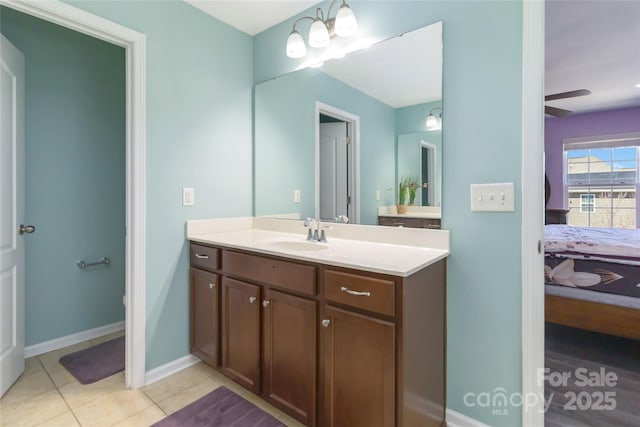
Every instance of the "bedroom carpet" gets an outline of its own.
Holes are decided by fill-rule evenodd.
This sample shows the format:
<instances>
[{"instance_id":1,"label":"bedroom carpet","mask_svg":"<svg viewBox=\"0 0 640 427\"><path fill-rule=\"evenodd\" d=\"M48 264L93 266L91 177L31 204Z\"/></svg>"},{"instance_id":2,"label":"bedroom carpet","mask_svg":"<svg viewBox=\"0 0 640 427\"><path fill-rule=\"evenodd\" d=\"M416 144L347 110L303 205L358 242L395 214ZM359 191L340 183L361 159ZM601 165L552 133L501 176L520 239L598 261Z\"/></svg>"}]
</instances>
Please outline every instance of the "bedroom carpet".
<instances>
[{"instance_id":1,"label":"bedroom carpet","mask_svg":"<svg viewBox=\"0 0 640 427\"><path fill-rule=\"evenodd\" d=\"M631 426L635 427L640 426L640 342L551 324L546 324L546 333L545 366L550 369L550 373L567 373L571 375L564 382L558 379L555 384L545 382L545 400L551 398L551 404L545 416L545 427L592 426ZM609 402L602 399L609 392ZM615 409L611 410L605 409L614 405ZM585 377L590 381L586 385ZM575 371L580 368L584 369L579 372ZM613 380L612 373L617 379ZM606 379L609 374L609 383Z\"/></svg>"},{"instance_id":2,"label":"bedroom carpet","mask_svg":"<svg viewBox=\"0 0 640 427\"><path fill-rule=\"evenodd\" d=\"M125 338L122 336L92 347L69 354L64 356L59 359L60 364L64 366L81 384L90 384L112 375L125 369Z\"/></svg>"},{"instance_id":3,"label":"bedroom carpet","mask_svg":"<svg viewBox=\"0 0 640 427\"><path fill-rule=\"evenodd\" d=\"M286 427L286 425L264 411L230 390L222 386L153 425L152 427Z\"/></svg>"}]
</instances>

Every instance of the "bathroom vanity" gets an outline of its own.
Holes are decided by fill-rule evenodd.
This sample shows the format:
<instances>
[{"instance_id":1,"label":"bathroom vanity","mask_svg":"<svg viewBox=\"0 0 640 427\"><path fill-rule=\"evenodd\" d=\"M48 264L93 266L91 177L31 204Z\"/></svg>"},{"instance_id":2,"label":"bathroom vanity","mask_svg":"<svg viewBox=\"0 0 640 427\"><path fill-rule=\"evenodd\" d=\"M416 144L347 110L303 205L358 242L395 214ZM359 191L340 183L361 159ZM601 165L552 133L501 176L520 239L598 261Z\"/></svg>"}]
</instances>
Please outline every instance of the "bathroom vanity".
<instances>
[{"instance_id":1,"label":"bathroom vanity","mask_svg":"<svg viewBox=\"0 0 640 427\"><path fill-rule=\"evenodd\" d=\"M445 259L448 254L448 232L423 230L418 238L402 229L337 224L327 233L328 243L308 242L302 222L259 218L239 218L187 222L187 237L190 242L190 334L191 352L241 385L308 426L347 426L354 427L443 425L445 414ZM429 237L434 247L426 247L416 242Z\"/></svg>"}]
</instances>

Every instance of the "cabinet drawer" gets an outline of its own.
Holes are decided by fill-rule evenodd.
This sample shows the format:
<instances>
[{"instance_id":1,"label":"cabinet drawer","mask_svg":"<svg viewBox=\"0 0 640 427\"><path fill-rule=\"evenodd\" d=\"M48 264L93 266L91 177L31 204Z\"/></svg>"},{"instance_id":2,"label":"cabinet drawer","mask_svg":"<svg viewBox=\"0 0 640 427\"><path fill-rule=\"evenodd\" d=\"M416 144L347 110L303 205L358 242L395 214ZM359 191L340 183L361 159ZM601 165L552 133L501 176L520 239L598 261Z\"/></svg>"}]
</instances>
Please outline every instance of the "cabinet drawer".
<instances>
[{"instance_id":1,"label":"cabinet drawer","mask_svg":"<svg viewBox=\"0 0 640 427\"><path fill-rule=\"evenodd\" d=\"M275 260L258 256L239 253L225 250L222 255L222 264L225 272L244 278L265 283L282 288L291 290L308 295L316 295L315 278L315 267L284 261Z\"/></svg>"},{"instance_id":2,"label":"cabinet drawer","mask_svg":"<svg viewBox=\"0 0 640 427\"><path fill-rule=\"evenodd\" d=\"M215 270L219 269L219 249L192 243L190 246L190 263L192 267L200 268L210 270Z\"/></svg>"},{"instance_id":3,"label":"cabinet drawer","mask_svg":"<svg viewBox=\"0 0 640 427\"><path fill-rule=\"evenodd\" d=\"M390 316L394 316L395 312L395 283L391 281L330 270L326 270L324 277L325 297L328 300L374 312Z\"/></svg>"}]
</instances>

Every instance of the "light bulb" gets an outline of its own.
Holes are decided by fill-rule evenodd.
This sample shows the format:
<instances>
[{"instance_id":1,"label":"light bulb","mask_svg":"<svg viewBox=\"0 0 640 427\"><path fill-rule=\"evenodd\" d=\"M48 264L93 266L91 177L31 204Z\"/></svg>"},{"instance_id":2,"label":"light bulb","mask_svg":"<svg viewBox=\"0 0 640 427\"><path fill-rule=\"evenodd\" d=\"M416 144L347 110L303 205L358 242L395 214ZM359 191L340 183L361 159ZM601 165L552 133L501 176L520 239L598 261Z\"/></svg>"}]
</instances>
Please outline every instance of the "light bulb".
<instances>
[{"instance_id":1,"label":"light bulb","mask_svg":"<svg viewBox=\"0 0 640 427\"><path fill-rule=\"evenodd\" d=\"M313 22L310 29L309 34L309 45L315 48L319 48L328 46L330 42L330 38L328 30L326 24L318 17L316 17Z\"/></svg>"},{"instance_id":2,"label":"light bulb","mask_svg":"<svg viewBox=\"0 0 640 427\"><path fill-rule=\"evenodd\" d=\"M357 23L355 16L349 6L343 1L342 5L338 11L335 20L335 32L337 36L344 37L349 37L357 33L358 28Z\"/></svg>"},{"instance_id":3,"label":"light bulb","mask_svg":"<svg viewBox=\"0 0 640 427\"><path fill-rule=\"evenodd\" d=\"M293 29L289 36L287 40L286 49L287 56L291 58L300 58L306 56L306 47L303 39L301 35L294 29Z\"/></svg>"},{"instance_id":4,"label":"light bulb","mask_svg":"<svg viewBox=\"0 0 640 427\"><path fill-rule=\"evenodd\" d=\"M438 122L436 117L431 113L428 114L426 121L426 127L429 129L436 129L438 126Z\"/></svg>"}]
</instances>

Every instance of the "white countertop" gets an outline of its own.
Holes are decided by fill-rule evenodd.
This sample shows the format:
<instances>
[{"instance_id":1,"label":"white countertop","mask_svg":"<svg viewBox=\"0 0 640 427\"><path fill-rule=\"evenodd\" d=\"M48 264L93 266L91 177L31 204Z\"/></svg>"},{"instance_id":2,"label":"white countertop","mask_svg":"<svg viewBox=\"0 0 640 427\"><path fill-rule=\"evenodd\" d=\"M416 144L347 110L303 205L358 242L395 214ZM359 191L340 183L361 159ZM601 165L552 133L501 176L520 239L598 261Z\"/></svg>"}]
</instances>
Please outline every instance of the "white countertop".
<instances>
[{"instance_id":1,"label":"white countertop","mask_svg":"<svg viewBox=\"0 0 640 427\"><path fill-rule=\"evenodd\" d=\"M187 221L187 239L196 242L252 251L294 259L406 277L421 269L442 259L449 255L449 233L444 230L408 229L347 224L322 224L332 227L326 231L328 242L306 242L306 230L300 221L269 218L250 218L246 217L192 221Z\"/></svg>"}]
</instances>

